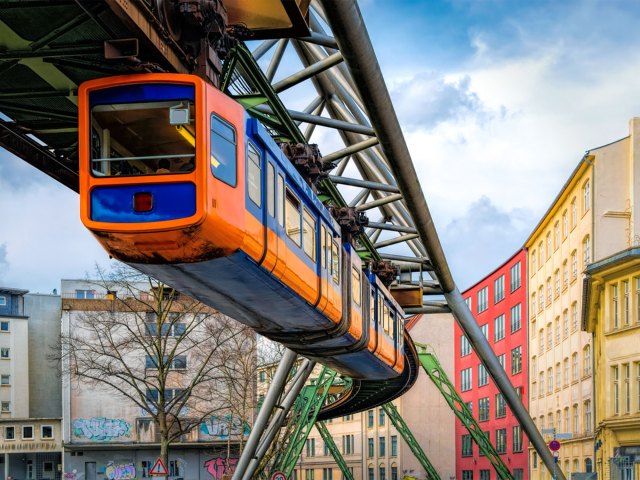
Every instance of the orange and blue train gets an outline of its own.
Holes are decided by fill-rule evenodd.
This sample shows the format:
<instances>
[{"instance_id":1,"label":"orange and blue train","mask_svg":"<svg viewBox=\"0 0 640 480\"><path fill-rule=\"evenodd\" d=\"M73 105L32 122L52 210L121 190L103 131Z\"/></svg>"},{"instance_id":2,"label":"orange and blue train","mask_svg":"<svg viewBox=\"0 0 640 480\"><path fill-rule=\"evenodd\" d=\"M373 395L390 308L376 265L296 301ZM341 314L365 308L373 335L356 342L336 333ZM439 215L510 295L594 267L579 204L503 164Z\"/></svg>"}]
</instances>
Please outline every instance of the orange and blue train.
<instances>
[{"instance_id":1,"label":"orange and blue train","mask_svg":"<svg viewBox=\"0 0 640 480\"><path fill-rule=\"evenodd\" d=\"M340 227L263 126L237 102L196 76L180 74L142 74L97 79L82 84L79 90L79 124L81 219L110 255L252 327L257 332L355 379L391 379L401 374L405 366L403 311L377 277L366 269L350 243L341 241Z\"/></svg>"}]
</instances>

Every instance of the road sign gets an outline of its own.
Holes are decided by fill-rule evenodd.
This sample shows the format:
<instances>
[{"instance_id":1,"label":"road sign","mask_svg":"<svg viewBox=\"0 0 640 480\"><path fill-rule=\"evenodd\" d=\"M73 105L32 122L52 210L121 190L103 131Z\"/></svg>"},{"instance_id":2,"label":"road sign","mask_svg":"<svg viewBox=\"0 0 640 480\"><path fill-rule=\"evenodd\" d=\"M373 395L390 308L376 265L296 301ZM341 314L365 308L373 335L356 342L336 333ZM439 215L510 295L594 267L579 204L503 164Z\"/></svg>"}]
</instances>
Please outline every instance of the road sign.
<instances>
[{"instance_id":1,"label":"road sign","mask_svg":"<svg viewBox=\"0 0 640 480\"><path fill-rule=\"evenodd\" d=\"M571 439L573 438L573 434L571 433L558 433L555 435L555 439Z\"/></svg>"},{"instance_id":2,"label":"road sign","mask_svg":"<svg viewBox=\"0 0 640 480\"><path fill-rule=\"evenodd\" d=\"M150 476L151 475L158 476L167 476L168 474L167 468L161 458L159 457L149 471Z\"/></svg>"},{"instance_id":3,"label":"road sign","mask_svg":"<svg viewBox=\"0 0 640 480\"><path fill-rule=\"evenodd\" d=\"M543 435L548 434L555 434L555 428L543 428L541 431L541 432Z\"/></svg>"},{"instance_id":4,"label":"road sign","mask_svg":"<svg viewBox=\"0 0 640 480\"><path fill-rule=\"evenodd\" d=\"M272 475L271 480L287 480L286 475L282 472L276 472Z\"/></svg>"},{"instance_id":5,"label":"road sign","mask_svg":"<svg viewBox=\"0 0 640 480\"><path fill-rule=\"evenodd\" d=\"M551 450L555 452L560 449L560 442L556 441L558 440L554 440L550 442L549 445L550 450Z\"/></svg>"},{"instance_id":6,"label":"road sign","mask_svg":"<svg viewBox=\"0 0 640 480\"><path fill-rule=\"evenodd\" d=\"M556 460L559 456L559 451L554 451L553 454L553 455Z\"/></svg>"}]
</instances>

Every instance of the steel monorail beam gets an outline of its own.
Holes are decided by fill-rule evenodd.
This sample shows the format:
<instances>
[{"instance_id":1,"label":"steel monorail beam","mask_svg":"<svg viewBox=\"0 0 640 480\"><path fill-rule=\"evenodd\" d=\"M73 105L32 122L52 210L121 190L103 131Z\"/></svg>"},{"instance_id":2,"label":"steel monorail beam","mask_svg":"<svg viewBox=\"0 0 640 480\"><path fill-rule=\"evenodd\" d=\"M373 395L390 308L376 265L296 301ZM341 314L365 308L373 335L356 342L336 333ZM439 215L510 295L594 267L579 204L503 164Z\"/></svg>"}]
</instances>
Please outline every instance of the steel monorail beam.
<instances>
[{"instance_id":1,"label":"steel monorail beam","mask_svg":"<svg viewBox=\"0 0 640 480\"><path fill-rule=\"evenodd\" d=\"M445 292L445 296L455 318L470 341L516 417L527 434L532 444L549 470L554 468L554 460L542 437L515 391L510 381L457 288L450 271L422 190L417 180L417 174L396 115L360 11L355 0L321 0L326 17L366 108L372 126L376 133L413 220L422 242L433 265L435 274ZM565 480L563 473L558 469L560 480Z\"/></svg>"},{"instance_id":2,"label":"steel monorail beam","mask_svg":"<svg viewBox=\"0 0 640 480\"><path fill-rule=\"evenodd\" d=\"M272 86L273 89L277 94L300 83L342 62L343 58L341 53L337 52L314 64L278 82Z\"/></svg>"},{"instance_id":3,"label":"steel monorail beam","mask_svg":"<svg viewBox=\"0 0 640 480\"><path fill-rule=\"evenodd\" d=\"M338 160L374 146L379 143L378 139L374 137L355 144L353 144L345 148L322 157L322 162L326 164L330 163L336 160Z\"/></svg>"}]
</instances>

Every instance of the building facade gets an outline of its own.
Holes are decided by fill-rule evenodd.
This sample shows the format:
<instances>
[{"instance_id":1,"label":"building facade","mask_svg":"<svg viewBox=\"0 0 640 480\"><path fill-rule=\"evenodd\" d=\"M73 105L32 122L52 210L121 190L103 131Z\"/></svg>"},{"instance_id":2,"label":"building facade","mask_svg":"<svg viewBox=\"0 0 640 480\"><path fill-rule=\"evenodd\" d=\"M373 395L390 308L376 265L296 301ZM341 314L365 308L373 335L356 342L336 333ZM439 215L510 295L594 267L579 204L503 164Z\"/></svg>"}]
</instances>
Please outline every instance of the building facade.
<instances>
[{"instance_id":1,"label":"building facade","mask_svg":"<svg viewBox=\"0 0 640 480\"><path fill-rule=\"evenodd\" d=\"M582 285L588 265L629 247L639 233L640 224L634 219L640 203L637 189L640 185L640 119L634 118L629 123L630 135L618 141L587 151L527 241L529 272L530 333L529 356L531 379L530 412L540 429L573 434L572 439L562 441L559 463L565 473L589 473L593 471L594 444L593 439L594 407L591 335L580 329L580 313L583 307ZM547 478L551 475L538 460L536 453L531 451L532 478Z\"/></svg>"},{"instance_id":2,"label":"building facade","mask_svg":"<svg viewBox=\"0 0 640 480\"><path fill-rule=\"evenodd\" d=\"M498 268L462 294L475 317L477 322L517 391L526 407L528 390L527 339L526 253L524 249L519 251ZM504 463L517 479L528 479L528 441L515 417L507 406L505 400L457 324L455 328L455 381L456 389L471 411L482 429L488 436ZM483 455L462 423L456 419L456 478L467 480L488 480L496 476L488 459Z\"/></svg>"},{"instance_id":3,"label":"building facade","mask_svg":"<svg viewBox=\"0 0 640 480\"><path fill-rule=\"evenodd\" d=\"M181 402L186 389L191 389L193 375L203 370L202 347L214 330L205 330L208 320L199 321L197 315L210 316L207 310L180 312L180 305L162 314L175 320L161 320L160 334L167 337L164 345L169 349L177 347L180 351L171 361L164 389L155 384L157 365L152 354L145 350L145 337L157 335L155 312L144 309L144 303L155 304L154 294L141 292L139 309L119 311L115 299L123 299L131 293L117 285L106 288L85 281L62 280L62 324L63 338L82 329L90 340L99 341L91 333L92 320L117 315L119 325L126 325L126 331L136 332L137 342L118 337L118 329L109 329L108 336L116 339L113 356L122 356L124 363L113 363L114 372L125 369L133 374L130 379L143 393L137 396L133 391L129 397L112 385L90 381L73 373L73 368L63 365L63 398L64 478L69 479L95 480L100 479L117 480L153 477L151 470L160 454L160 428L151 415L163 391L164 402ZM189 400L172 410L172 414L191 424L170 444L167 466L168 478L174 480L227 479L237 461L240 441L248 435L249 425L230 414L229 402L219 397L223 387L203 383L194 387ZM251 373L251 384L255 382L255 369ZM100 343L106 342L107 330L99 336L105 337ZM88 342L80 344L86 349L92 344ZM75 361L82 368L86 368L86 363Z\"/></svg>"},{"instance_id":4,"label":"building facade","mask_svg":"<svg viewBox=\"0 0 640 480\"><path fill-rule=\"evenodd\" d=\"M586 271L587 277L584 285L586 306L583 311L582 325L585 330L593 335L595 444L595 470L600 480L631 480L640 478L640 258L640 248L635 246L589 265Z\"/></svg>"},{"instance_id":5,"label":"building facade","mask_svg":"<svg viewBox=\"0 0 640 480\"><path fill-rule=\"evenodd\" d=\"M57 480L61 478L61 454L62 450L60 384L55 362L51 362L49 357L54 351L59 332L60 297L55 295L28 294L27 290L0 288L0 465L0 478L35 480L44 479Z\"/></svg>"}]
</instances>

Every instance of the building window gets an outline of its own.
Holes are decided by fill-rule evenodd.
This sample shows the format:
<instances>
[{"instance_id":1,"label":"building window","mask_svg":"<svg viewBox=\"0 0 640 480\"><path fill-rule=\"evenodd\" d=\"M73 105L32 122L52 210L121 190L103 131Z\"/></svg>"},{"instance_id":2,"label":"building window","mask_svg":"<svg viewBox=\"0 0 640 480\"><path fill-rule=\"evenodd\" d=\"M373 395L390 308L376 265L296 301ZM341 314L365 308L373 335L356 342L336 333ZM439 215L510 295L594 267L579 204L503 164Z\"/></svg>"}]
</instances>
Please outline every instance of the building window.
<instances>
[{"instance_id":1,"label":"building window","mask_svg":"<svg viewBox=\"0 0 640 480\"><path fill-rule=\"evenodd\" d=\"M373 410L369 410L367 413L368 417L368 428L373 428L374 426L374 414Z\"/></svg>"},{"instance_id":2,"label":"building window","mask_svg":"<svg viewBox=\"0 0 640 480\"><path fill-rule=\"evenodd\" d=\"M385 466L381 465L379 467L379 479L377 480L386 480L386 471Z\"/></svg>"},{"instance_id":3,"label":"building window","mask_svg":"<svg viewBox=\"0 0 640 480\"><path fill-rule=\"evenodd\" d=\"M29 426L23 425L22 428L22 439L33 439L34 437L34 431L33 426Z\"/></svg>"},{"instance_id":4,"label":"building window","mask_svg":"<svg viewBox=\"0 0 640 480\"><path fill-rule=\"evenodd\" d=\"M462 473L462 480L473 480L473 470L463 470Z\"/></svg>"},{"instance_id":5,"label":"building window","mask_svg":"<svg viewBox=\"0 0 640 480\"><path fill-rule=\"evenodd\" d=\"M577 224L577 204L575 196L571 201L571 228L574 228Z\"/></svg>"},{"instance_id":6,"label":"building window","mask_svg":"<svg viewBox=\"0 0 640 480\"><path fill-rule=\"evenodd\" d=\"M466 368L461 371L461 390L462 392L470 390L472 387L472 368Z\"/></svg>"},{"instance_id":7,"label":"building window","mask_svg":"<svg viewBox=\"0 0 640 480\"><path fill-rule=\"evenodd\" d=\"M554 274L554 293L555 297L559 296L560 292L560 278L559 269L556 269L556 270Z\"/></svg>"},{"instance_id":8,"label":"building window","mask_svg":"<svg viewBox=\"0 0 640 480\"><path fill-rule=\"evenodd\" d=\"M504 315L501 315L494 319L494 342L496 342L503 339L505 335Z\"/></svg>"},{"instance_id":9,"label":"building window","mask_svg":"<svg viewBox=\"0 0 640 480\"><path fill-rule=\"evenodd\" d=\"M465 299L464 300L470 311L472 311L472 297L468 297Z\"/></svg>"},{"instance_id":10,"label":"building window","mask_svg":"<svg viewBox=\"0 0 640 480\"><path fill-rule=\"evenodd\" d=\"M559 344L561 338L560 333L560 320L559 316L555 318L555 341L556 345Z\"/></svg>"},{"instance_id":11,"label":"building window","mask_svg":"<svg viewBox=\"0 0 640 480\"><path fill-rule=\"evenodd\" d=\"M547 297L547 304L550 304L552 300L552 290L551 277L548 277L546 281Z\"/></svg>"},{"instance_id":12,"label":"building window","mask_svg":"<svg viewBox=\"0 0 640 480\"><path fill-rule=\"evenodd\" d=\"M368 467L368 480L374 480L375 475L374 474L374 468L372 467Z\"/></svg>"},{"instance_id":13,"label":"building window","mask_svg":"<svg viewBox=\"0 0 640 480\"><path fill-rule=\"evenodd\" d=\"M333 468L323 468L323 480L333 480L332 469Z\"/></svg>"},{"instance_id":14,"label":"building window","mask_svg":"<svg viewBox=\"0 0 640 480\"><path fill-rule=\"evenodd\" d=\"M559 221L557 221L554 226L554 251L558 249L561 242L560 237L560 225Z\"/></svg>"},{"instance_id":15,"label":"building window","mask_svg":"<svg viewBox=\"0 0 640 480\"><path fill-rule=\"evenodd\" d=\"M591 426L591 415L592 417L591 408L591 400L586 400L584 403L585 428L585 433L590 433L592 429Z\"/></svg>"},{"instance_id":16,"label":"building window","mask_svg":"<svg viewBox=\"0 0 640 480\"><path fill-rule=\"evenodd\" d=\"M586 345L584 349L584 353L583 355L584 359L584 363L583 368L585 376L587 376L591 375L591 349L590 345Z\"/></svg>"},{"instance_id":17,"label":"building window","mask_svg":"<svg viewBox=\"0 0 640 480\"><path fill-rule=\"evenodd\" d=\"M505 354L501 354L497 356L499 362L503 369L505 369Z\"/></svg>"},{"instance_id":18,"label":"building window","mask_svg":"<svg viewBox=\"0 0 640 480\"><path fill-rule=\"evenodd\" d=\"M384 409L380 408L379 411L379 426L382 427L385 425L385 413Z\"/></svg>"},{"instance_id":19,"label":"building window","mask_svg":"<svg viewBox=\"0 0 640 480\"><path fill-rule=\"evenodd\" d=\"M5 359L6 359L10 358L10 348L0 348L0 358Z\"/></svg>"},{"instance_id":20,"label":"building window","mask_svg":"<svg viewBox=\"0 0 640 480\"><path fill-rule=\"evenodd\" d=\"M538 309L540 312L543 311L544 305L544 287L542 286L540 286L538 292Z\"/></svg>"},{"instance_id":21,"label":"building window","mask_svg":"<svg viewBox=\"0 0 640 480\"><path fill-rule=\"evenodd\" d=\"M579 376L579 369L578 362L577 353L573 353L572 356L572 381L577 381Z\"/></svg>"},{"instance_id":22,"label":"building window","mask_svg":"<svg viewBox=\"0 0 640 480\"><path fill-rule=\"evenodd\" d=\"M619 367L615 365L612 369L612 373L613 389L612 394L613 410L612 408L614 414L617 415L619 414Z\"/></svg>"},{"instance_id":23,"label":"building window","mask_svg":"<svg viewBox=\"0 0 640 480\"><path fill-rule=\"evenodd\" d=\"M470 343L465 335L460 336L461 346L461 357L467 356L467 355L471 354L472 349Z\"/></svg>"},{"instance_id":24,"label":"building window","mask_svg":"<svg viewBox=\"0 0 640 480\"><path fill-rule=\"evenodd\" d=\"M52 439L53 437L53 426L49 425L42 425L41 428L41 438L44 439Z\"/></svg>"},{"instance_id":25,"label":"building window","mask_svg":"<svg viewBox=\"0 0 640 480\"><path fill-rule=\"evenodd\" d=\"M572 280L576 279L577 275L577 252L575 249L571 254L571 268Z\"/></svg>"},{"instance_id":26,"label":"building window","mask_svg":"<svg viewBox=\"0 0 640 480\"><path fill-rule=\"evenodd\" d=\"M306 456L309 457L314 457L315 455L315 438L311 438L306 440Z\"/></svg>"},{"instance_id":27,"label":"building window","mask_svg":"<svg viewBox=\"0 0 640 480\"><path fill-rule=\"evenodd\" d=\"M390 453L392 457L396 457L398 453L397 450L398 443L397 440L397 435L393 435L390 437L391 447L391 451Z\"/></svg>"},{"instance_id":28,"label":"building window","mask_svg":"<svg viewBox=\"0 0 640 480\"><path fill-rule=\"evenodd\" d=\"M489 337L488 324L485 324L480 327L482 333L488 341Z\"/></svg>"},{"instance_id":29,"label":"building window","mask_svg":"<svg viewBox=\"0 0 640 480\"><path fill-rule=\"evenodd\" d=\"M496 432L496 449L497 453L506 453L506 429L497 429Z\"/></svg>"},{"instance_id":30,"label":"building window","mask_svg":"<svg viewBox=\"0 0 640 480\"><path fill-rule=\"evenodd\" d=\"M6 306L7 304L7 300L5 296L0 296L0 306Z\"/></svg>"},{"instance_id":31,"label":"building window","mask_svg":"<svg viewBox=\"0 0 640 480\"><path fill-rule=\"evenodd\" d=\"M537 265L537 253L535 249L532 251L531 258L531 274L533 275L537 269L536 267Z\"/></svg>"},{"instance_id":32,"label":"building window","mask_svg":"<svg viewBox=\"0 0 640 480\"><path fill-rule=\"evenodd\" d=\"M479 413L478 420L480 422L489 420L490 405L490 401L488 397L480 398L478 402L478 407Z\"/></svg>"},{"instance_id":33,"label":"building window","mask_svg":"<svg viewBox=\"0 0 640 480\"><path fill-rule=\"evenodd\" d=\"M519 261L511 267L510 272L510 292L513 292L518 289L521 285L521 262Z\"/></svg>"},{"instance_id":34,"label":"building window","mask_svg":"<svg viewBox=\"0 0 640 480\"><path fill-rule=\"evenodd\" d=\"M548 388L547 393L552 393L553 389L553 372L552 368L548 368L547 373Z\"/></svg>"},{"instance_id":35,"label":"building window","mask_svg":"<svg viewBox=\"0 0 640 480\"><path fill-rule=\"evenodd\" d=\"M615 284L611 286L611 290L612 308L611 307L612 315L612 323L613 329L619 328L619 313L618 290L618 286Z\"/></svg>"},{"instance_id":36,"label":"building window","mask_svg":"<svg viewBox=\"0 0 640 480\"><path fill-rule=\"evenodd\" d=\"M391 468L391 480L398 480L398 467L394 465L392 465Z\"/></svg>"},{"instance_id":37,"label":"building window","mask_svg":"<svg viewBox=\"0 0 640 480\"><path fill-rule=\"evenodd\" d=\"M510 328L511 334L521 329L521 305L520 303L510 308Z\"/></svg>"},{"instance_id":38,"label":"building window","mask_svg":"<svg viewBox=\"0 0 640 480\"><path fill-rule=\"evenodd\" d=\"M520 373L522 370L522 348L523 347L519 346L511 350L511 374L514 375Z\"/></svg>"},{"instance_id":39,"label":"building window","mask_svg":"<svg viewBox=\"0 0 640 480\"><path fill-rule=\"evenodd\" d=\"M583 247L583 263L585 267L590 263L590 239L588 235L583 239L582 245Z\"/></svg>"},{"instance_id":40,"label":"building window","mask_svg":"<svg viewBox=\"0 0 640 480\"><path fill-rule=\"evenodd\" d=\"M587 212L590 208L590 182L588 179L583 186L583 214Z\"/></svg>"},{"instance_id":41,"label":"building window","mask_svg":"<svg viewBox=\"0 0 640 480\"><path fill-rule=\"evenodd\" d=\"M3 385L10 385L10 375L8 374L2 374L0 377L0 384Z\"/></svg>"},{"instance_id":42,"label":"building window","mask_svg":"<svg viewBox=\"0 0 640 480\"><path fill-rule=\"evenodd\" d=\"M0 402L0 411L4 413L12 411L11 410L11 403L8 401L4 401Z\"/></svg>"},{"instance_id":43,"label":"building window","mask_svg":"<svg viewBox=\"0 0 640 480\"><path fill-rule=\"evenodd\" d=\"M374 439L372 438L368 438L368 447L367 454L368 452L368 457L371 458L373 457L375 452L374 449Z\"/></svg>"},{"instance_id":44,"label":"building window","mask_svg":"<svg viewBox=\"0 0 640 480\"><path fill-rule=\"evenodd\" d=\"M485 469L481 469L479 473L480 473L480 480L490 480L490 470Z\"/></svg>"},{"instance_id":45,"label":"building window","mask_svg":"<svg viewBox=\"0 0 640 480\"><path fill-rule=\"evenodd\" d=\"M480 387L488 384L488 374L486 369L484 365L479 363L478 368L478 387Z\"/></svg>"},{"instance_id":46,"label":"building window","mask_svg":"<svg viewBox=\"0 0 640 480\"><path fill-rule=\"evenodd\" d=\"M517 426L512 427L512 450L514 453L518 452L522 452L523 446L523 437L522 430L520 425L515 425Z\"/></svg>"},{"instance_id":47,"label":"building window","mask_svg":"<svg viewBox=\"0 0 640 480\"><path fill-rule=\"evenodd\" d=\"M536 311L536 294L534 291L531 295L531 315L534 316Z\"/></svg>"},{"instance_id":48,"label":"building window","mask_svg":"<svg viewBox=\"0 0 640 480\"><path fill-rule=\"evenodd\" d=\"M622 281L624 298L623 299L623 317L624 325L627 326L630 324L630 315L629 284L629 280Z\"/></svg>"},{"instance_id":49,"label":"building window","mask_svg":"<svg viewBox=\"0 0 640 480\"><path fill-rule=\"evenodd\" d=\"M562 287L563 289L567 288L569 280L568 275L568 263L566 259L563 263L562 272Z\"/></svg>"},{"instance_id":50,"label":"building window","mask_svg":"<svg viewBox=\"0 0 640 480\"><path fill-rule=\"evenodd\" d=\"M352 434L348 435L344 435L342 436L343 448L343 453L348 455L351 454L355 453L355 450L354 435Z\"/></svg>"},{"instance_id":51,"label":"building window","mask_svg":"<svg viewBox=\"0 0 640 480\"><path fill-rule=\"evenodd\" d=\"M0 331L3 332L9 332L9 321L1 321L0 324Z\"/></svg>"},{"instance_id":52,"label":"building window","mask_svg":"<svg viewBox=\"0 0 640 480\"><path fill-rule=\"evenodd\" d=\"M548 232L546 236L546 260L549 260L551 256L552 252L552 245L551 232Z\"/></svg>"},{"instance_id":53,"label":"building window","mask_svg":"<svg viewBox=\"0 0 640 480\"><path fill-rule=\"evenodd\" d=\"M563 334L564 338L567 338L569 333L569 326L568 311L566 308L563 312Z\"/></svg>"},{"instance_id":54,"label":"building window","mask_svg":"<svg viewBox=\"0 0 640 480\"><path fill-rule=\"evenodd\" d=\"M314 480L315 476L314 477L315 471L314 469L305 469L305 480Z\"/></svg>"},{"instance_id":55,"label":"building window","mask_svg":"<svg viewBox=\"0 0 640 480\"><path fill-rule=\"evenodd\" d=\"M574 302L571 306L572 329L572 331L577 331L578 327L578 321L577 306L577 302Z\"/></svg>"},{"instance_id":56,"label":"building window","mask_svg":"<svg viewBox=\"0 0 640 480\"><path fill-rule=\"evenodd\" d=\"M95 297L95 291L93 290L75 290L75 298L78 299L94 299Z\"/></svg>"},{"instance_id":57,"label":"building window","mask_svg":"<svg viewBox=\"0 0 640 480\"><path fill-rule=\"evenodd\" d=\"M573 432L576 436L579 432L579 422L578 405L574 403L573 408L573 424L574 422L573 428Z\"/></svg>"},{"instance_id":58,"label":"building window","mask_svg":"<svg viewBox=\"0 0 640 480\"><path fill-rule=\"evenodd\" d=\"M625 386L624 384L625 392L625 412L626 414L630 413L631 401L630 378L630 364L623 365L625 376Z\"/></svg>"},{"instance_id":59,"label":"building window","mask_svg":"<svg viewBox=\"0 0 640 480\"><path fill-rule=\"evenodd\" d=\"M6 426L8 427L4 427L4 439L7 440L15 440L15 427L11 426Z\"/></svg>"},{"instance_id":60,"label":"building window","mask_svg":"<svg viewBox=\"0 0 640 480\"><path fill-rule=\"evenodd\" d=\"M496 411L495 418L501 418L506 416L506 403L504 398L502 394L498 393L495 397L495 405Z\"/></svg>"},{"instance_id":61,"label":"building window","mask_svg":"<svg viewBox=\"0 0 640 480\"><path fill-rule=\"evenodd\" d=\"M539 396L541 397L544 395L545 391L545 385L544 372L540 372L539 375L539 385L540 383Z\"/></svg>"},{"instance_id":62,"label":"building window","mask_svg":"<svg viewBox=\"0 0 640 480\"><path fill-rule=\"evenodd\" d=\"M547 335L547 350L551 349L553 345L553 337L552 324L548 323L546 329L547 327L546 337Z\"/></svg>"},{"instance_id":63,"label":"building window","mask_svg":"<svg viewBox=\"0 0 640 480\"><path fill-rule=\"evenodd\" d=\"M488 308L488 287L485 287L478 291L477 297L477 313L480 313L484 311Z\"/></svg>"},{"instance_id":64,"label":"building window","mask_svg":"<svg viewBox=\"0 0 640 480\"><path fill-rule=\"evenodd\" d=\"M505 292L504 291L504 275L502 275L494 281L494 305L504 299Z\"/></svg>"},{"instance_id":65,"label":"building window","mask_svg":"<svg viewBox=\"0 0 640 480\"><path fill-rule=\"evenodd\" d=\"M386 454L386 450L385 437L381 436L379 438L379 457L384 457Z\"/></svg>"},{"instance_id":66,"label":"building window","mask_svg":"<svg viewBox=\"0 0 640 480\"><path fill-rule=\"evenodd\" d=\"M463 434L465 435L462 435L462 449L461 447L463 457L468 457L473 456L473 441L471 435L467 434Z\"/></svg>"},{"instance_id":67,"label":"building window","mask_svg":"<svg viewBox=\"0 0 640 480\"><path fill-rule=\"evenodd\" d=\"M539 334L539 354L545 353L544 352L544 329L540 329Z\"/></svg>"}]
</instances>

